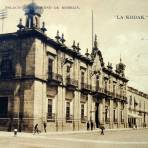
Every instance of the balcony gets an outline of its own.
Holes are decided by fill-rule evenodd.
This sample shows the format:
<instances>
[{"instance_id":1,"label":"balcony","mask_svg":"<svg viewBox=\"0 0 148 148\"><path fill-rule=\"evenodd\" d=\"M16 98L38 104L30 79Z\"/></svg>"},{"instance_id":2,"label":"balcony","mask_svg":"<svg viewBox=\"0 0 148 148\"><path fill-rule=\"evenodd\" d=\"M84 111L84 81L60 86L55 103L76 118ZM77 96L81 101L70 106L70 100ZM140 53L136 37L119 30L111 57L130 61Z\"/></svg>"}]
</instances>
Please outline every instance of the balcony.
<instances>
[{"instance_id":1,"label":"balcony","mask_svg":"<svg viewBox=\"0 0 148 148\"><path fill-rule=\"evenodd\" d=\"M114 94L110 91L106 89L104 89L104 93L106 96L106 98L111 98L113 95Z\"/></svg>"},{"instance_id":2,"label":"balcony","mask_svg":"<svg viewBox=\"0 0 148 148\"><path fill-rule=\"evenodd\" d=\"M68 76L66 79L66 84L68 89L73 90L75 90L78 85L78 81L70 78Z\"/></svg>"},{"instance_id":3,"label":"balcony","mask_svg":"<svg viewBox=\"0 0 148 148\"><path fill-rule=\"evenodd\" d=\"M48 73L48 83L51 85L59 85L62 81L62 76L59 74L58 74L51 72L52 73Z\"/></svg>"},{"instance_id":4,"label":"balcony","mask_svg":"<svg viewBox=\"0 0 148 148\"><path fill-rule=\"evenodd\" d=\"M91 85L89 85L86 83L81 83L81 90L87 93L89 93L91 89Z\"/></svg>"},{"instance_id":5,"label":"balcony","mask_svg":"<svg viewBox=\"0 0 148 148\"><path fill-rule=\"evenodd\" d=\"M96 86L95 89L96 95L103 97L106 97L106 95L104 90L105 89L98 86Z\"/></svg>"}]
</instances>

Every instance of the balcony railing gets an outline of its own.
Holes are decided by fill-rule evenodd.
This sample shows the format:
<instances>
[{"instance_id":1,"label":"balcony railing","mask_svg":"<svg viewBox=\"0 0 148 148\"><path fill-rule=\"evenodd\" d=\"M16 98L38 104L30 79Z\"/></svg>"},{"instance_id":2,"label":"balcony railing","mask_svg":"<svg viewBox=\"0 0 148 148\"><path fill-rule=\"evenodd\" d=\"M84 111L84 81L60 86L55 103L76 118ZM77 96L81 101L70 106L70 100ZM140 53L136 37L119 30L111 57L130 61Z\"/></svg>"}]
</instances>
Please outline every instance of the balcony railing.
<instances>
[{"instance_id":1,"label":"balcony railing","mask_svg":"<svg viewBox=\"0 0 148 148\"><path fill-rule=\"evenodd\" d=\"M66 85L71 86L77 87L78 85L78 81L70 78L68 76L66 79Z\"/></svg>"},{"instance_id":2,"label":"balcony railing","mask_svg":"<svg viewBox=\"0 0 148 148\"><path fill-rule=\"evenodd\" d=\"M51 72L49 73L48 74L48 81L51 82L58 82L58 83L62 82L62 76L61 75L56 73Z\"/></svg>"},{"instance_id":3,"label":"balcony railing","mask_svg":"<svg viewBox=\"0 0 148 148\"><path fill-rule=\"evenodd\" d=\"M90 85L86 83L81 83L81 89L83 90L90 91L91 89L91 85Z\"/></svg>"}]
</instances>

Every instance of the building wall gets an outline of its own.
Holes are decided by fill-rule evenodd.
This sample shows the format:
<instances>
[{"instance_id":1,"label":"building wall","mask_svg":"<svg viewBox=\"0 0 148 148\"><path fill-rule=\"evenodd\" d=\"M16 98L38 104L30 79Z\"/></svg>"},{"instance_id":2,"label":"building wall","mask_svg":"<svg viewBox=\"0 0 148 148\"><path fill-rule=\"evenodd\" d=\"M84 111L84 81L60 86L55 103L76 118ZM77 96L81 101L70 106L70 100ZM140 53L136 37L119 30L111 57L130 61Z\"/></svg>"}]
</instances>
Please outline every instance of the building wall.
<instances>
[{"instance_id":1,"label":"building wall","mask_svg":"<svg viewBox=\"0 0 148 148\"><path fill-rule=\"evenodd\" d=\"M132 120L134 117L136 121L136 125L139 127L147 126L148 122L148 106L147 108L148 102L148 96L142 92L139 91L131 87L128 87L127 95L128 101L128 108L129 120ZM131 121L132 123L130 124L135 124Z\"/></svg>"},{"instance_id":2,"label":"building wall","mask_svg":"<svg viewBox=\"0 0 148 148\"><path fill-rule=\"evenodd\" d=\"M46 122L48 131L56 131L79 130L87 130L87 122L93 122L93 127L96 128L102 123L106 128L123 128L128 127L129 100L128 100L131 92L127 89L127 81L120 75L111 69L101 66L100 54L96 53L93 63L90 64L79 58L63 51L59 47L59 50L51 46L40 39L27 37L29 38L24 39L9 40L6 42L0 42L3 44L0 48L0 61L1 63L3 51L4 51L11 47L11 57L13 65L15 79L1 79L0 88L0 97L6 96L9 97L8 109L12 114L17 126L21 125L23 130L28 130L32 131L35 124L39 123L39 129L43 132L43 123ZM70 102L70 118L66 120L66 102ZM49 59L53 59L52 68L52 77L49 77L48 64ZM141 101L141 111L144 107L143 101L146 100L145 97L138 97L138 101ZM48 118L49 110L49 102L52 102L52 117ZM68 65L70 67L69 80L67 79L68 75L67 69ZM84 104L84 118L82 119L82 107ZM147 101L145 101L145 112L148 112L147 107ZM141 122L137 122L141 127L144 120L142 117ZM84 72L84 81L82 81L82 72ZM145 119L147 123L148 118L146 114ZM98 80L99 84L96 84ZM142 116L144 116L143 112Z\"/></svg>"}]
</instances>

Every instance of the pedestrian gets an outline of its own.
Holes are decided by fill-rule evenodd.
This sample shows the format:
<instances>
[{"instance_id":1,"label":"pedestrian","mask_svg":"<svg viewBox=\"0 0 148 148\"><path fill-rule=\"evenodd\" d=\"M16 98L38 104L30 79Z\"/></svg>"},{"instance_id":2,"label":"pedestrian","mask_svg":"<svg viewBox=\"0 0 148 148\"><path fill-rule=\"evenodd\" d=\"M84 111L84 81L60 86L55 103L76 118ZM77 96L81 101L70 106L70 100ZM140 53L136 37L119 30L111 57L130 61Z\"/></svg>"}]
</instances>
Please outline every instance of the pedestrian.
<instances>
[{"instance_id":1,"label":"pedestrian","mask_svg":"<svg viewBox=\"0 0 148 148\"><path fill-rule=\"evenodd\" d=\"M43 124L45 133L46 133L46 129L47 125L45 121L44 122Z\"/></svg>"},{"instance_id":2,"label":"pedestrian","mask_svg":"<svg viewBox=\"0 0 148 148\"><path fill-rule=\"evenodd\" d=\"M39 133L38 126L38 125L37 123L34 127L34 134L37 133Z\"/></svg>"},{"instance_id":3,"label":"pedestrian","mask_svg":"<svg viewBox=\"0 0 148 148\"><path fill-rule=\"evenodd\" d=\"M90 125L91 123L91 130L93 130L93 122L92 119Z\"/></svg>"},{"instance_id":4,"label":"pedestrian","mask_svg":"<svg viewBox=\"0 0 148 148\"><path fill-rule=\"evenodd\" d=\"M89 130L90 124L88 120L87 123L87 130Z\"/></svg>"},{"instance_id":5,"label":"pedestrian","mask_svg":"<svg viewBox=\"0 0 148 148\"><path fill-rule=\"evenodd\" d=\"M104 131L105 129L104 125L100 125L101 133L101 135L104 135Z\"/></svg>"},{"instance_id":6,"label":"pedestrian","mask_svg":"<svg viewBox=\"0 0 148 148\"><path fill-rule=\"evenodd\" d=\"M17 128L14 128L14 136L17 136L17 130L18 132Z\"/></svg>"}]
</instances>

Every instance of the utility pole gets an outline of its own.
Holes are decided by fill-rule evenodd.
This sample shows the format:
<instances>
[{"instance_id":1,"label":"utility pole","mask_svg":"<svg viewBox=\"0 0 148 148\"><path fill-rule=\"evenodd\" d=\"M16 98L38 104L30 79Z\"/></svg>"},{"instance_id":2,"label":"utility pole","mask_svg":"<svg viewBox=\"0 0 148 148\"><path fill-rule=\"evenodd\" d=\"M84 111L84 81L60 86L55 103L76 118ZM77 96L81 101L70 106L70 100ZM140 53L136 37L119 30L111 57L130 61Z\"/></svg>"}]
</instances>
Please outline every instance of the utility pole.
<instances>
[{"instance_id":1,"label":"utility pole","mask_svg":"<svg viewBox=\"0 0 148 148\"><path fill-rule=\"evenodd\" d=\"M2 21L2 28L1 32L3 33L4 29L4 19L8 18L7 17L7 9L4 9L0 10L0 18Z\"/></svg>"}]
</instances>

